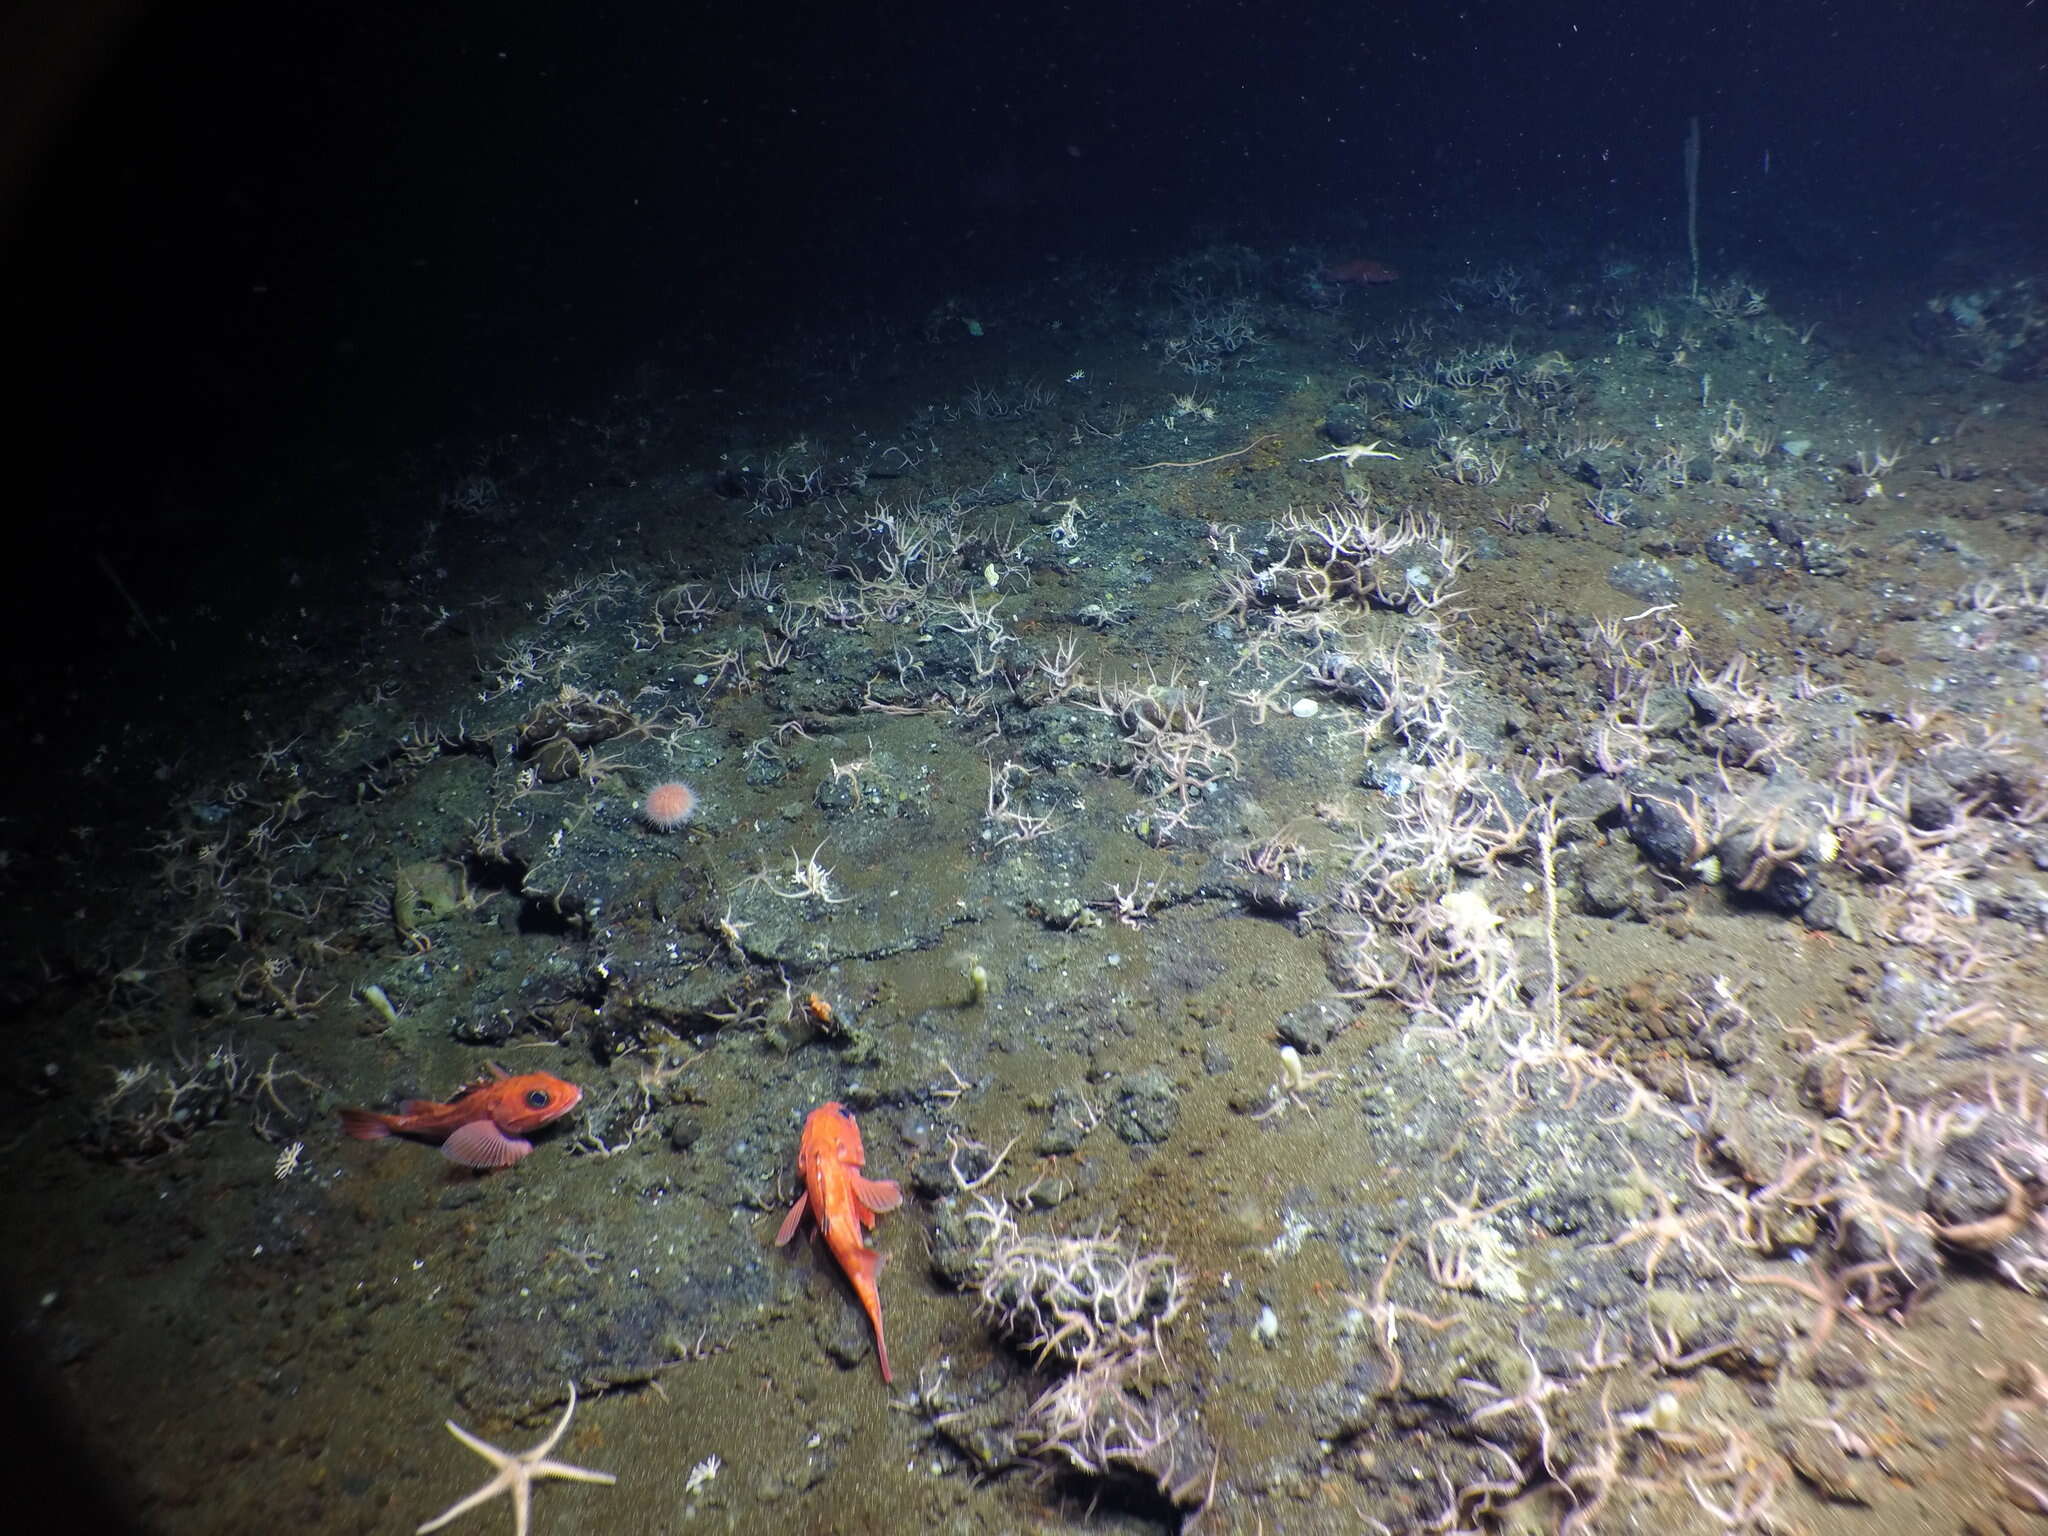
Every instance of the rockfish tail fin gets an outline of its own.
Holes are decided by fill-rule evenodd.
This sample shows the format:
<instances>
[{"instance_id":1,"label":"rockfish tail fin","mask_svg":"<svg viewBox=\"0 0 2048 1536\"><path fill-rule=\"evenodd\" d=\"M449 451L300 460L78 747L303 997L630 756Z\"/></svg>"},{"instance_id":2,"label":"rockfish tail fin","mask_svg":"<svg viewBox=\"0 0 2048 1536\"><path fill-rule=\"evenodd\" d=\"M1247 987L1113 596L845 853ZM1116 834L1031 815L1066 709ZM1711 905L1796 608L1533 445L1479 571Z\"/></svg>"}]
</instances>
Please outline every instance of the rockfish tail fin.
<instances>
[{"instance_id":1,"label":"rockfish tail fin","mask_svg":"<svg viewBox=\"0 0 2048 1536\"><path fill-rule=\"evenodd\" d=\"M340 1127L344 1134L356 1139L368 1140L385 1138L395 1134L391 1116L363 1109L345 1108L338 1111Z\"/></svg>"}]
</instances>

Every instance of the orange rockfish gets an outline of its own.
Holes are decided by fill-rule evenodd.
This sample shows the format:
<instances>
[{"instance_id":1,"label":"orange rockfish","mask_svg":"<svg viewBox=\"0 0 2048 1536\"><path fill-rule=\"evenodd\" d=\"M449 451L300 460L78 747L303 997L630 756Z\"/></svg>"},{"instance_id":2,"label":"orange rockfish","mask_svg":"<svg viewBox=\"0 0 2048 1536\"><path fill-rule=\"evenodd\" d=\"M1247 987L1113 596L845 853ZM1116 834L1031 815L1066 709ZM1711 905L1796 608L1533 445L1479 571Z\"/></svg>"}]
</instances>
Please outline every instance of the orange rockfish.
<instances>
[{"instance_id":1,"label":"orange rockfish","mask_svg":"<svg viewBox=\"0 0 2048 1536\"><path fill-rule=\"evenodd\" d=\"M899 1186L893 1181L867 1179L860 1171L865 1156L857 1123L841 1104L829 1101L812 1112L803 1127L797 1163L805 1187L783 1222L775 1240L778 1247L791 1241L808 1210L862 1304L873 1327L882 1379L892 1383L876 1281L883 1257L865 1244L862 1231L875 1225L878 1213L895 1209L902 1202Z\"/></svg>"},{"instance_id":2,"label":"orange rockfish","mask_svg":"<svg viewBox=\"0 0 2048 1536\"><path fill-rule=\"evenodd\" d=\"M493 1063L490 1076L463 1087L447 1103L425 1100L403 1100L396 1115L360 1109L340 1109L341 1128L348 1136L367 1140L393 1136L412 1136L441 1143L443 1155L453 1162L480 1170L511 1166L532 1151L532 1143L523 1137L573 1109L582 1096L582 1089L544 1072L512 1076Z\"/></svg>"}]
</instances>

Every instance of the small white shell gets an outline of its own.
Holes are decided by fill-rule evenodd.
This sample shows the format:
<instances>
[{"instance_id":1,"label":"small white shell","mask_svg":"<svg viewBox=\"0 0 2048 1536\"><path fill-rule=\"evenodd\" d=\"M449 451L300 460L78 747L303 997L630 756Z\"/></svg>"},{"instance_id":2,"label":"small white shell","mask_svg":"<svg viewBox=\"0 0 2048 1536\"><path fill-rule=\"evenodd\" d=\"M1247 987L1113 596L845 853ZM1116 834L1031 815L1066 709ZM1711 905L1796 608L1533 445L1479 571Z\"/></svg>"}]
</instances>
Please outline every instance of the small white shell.
<instances>
[{"instance_id":1,"label":"small white shell","mask_svg":"<svg viewBox=\"0 0 2048 1536\"><path fill-rule=\"evenodd\" d=\"M1305 719L1318 715L1320 707L1318 701L1309 697L1304 697L1296 700L1290 708L1290 713L1296 718Z\"/></svg>"}]
</instances>

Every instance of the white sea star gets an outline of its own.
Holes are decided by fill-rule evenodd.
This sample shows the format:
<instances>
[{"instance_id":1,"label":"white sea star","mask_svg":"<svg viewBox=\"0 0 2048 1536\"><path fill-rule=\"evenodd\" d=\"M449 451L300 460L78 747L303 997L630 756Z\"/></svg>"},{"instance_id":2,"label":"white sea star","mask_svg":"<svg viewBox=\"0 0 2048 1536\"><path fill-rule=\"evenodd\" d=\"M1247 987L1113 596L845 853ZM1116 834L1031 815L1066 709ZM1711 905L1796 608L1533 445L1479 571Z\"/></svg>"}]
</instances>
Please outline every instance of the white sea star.
<instances>
[{"instance_id":1,"label":"white sea star","mask_svg":"<svg viewBox=\"0 0 2048 1536\"><path fill-rule=\"evenodd\" d=\"M617 1482L614 1475L547 1459L549 1454L567 1430L576 1408L576 1389L571 1381L567 1408L560 1422L544 1440L526 1452L510 1453L485 1442L448 1419L446 1426L453 1436L499 1469L493 1479L433 1519L417 1528L416 1536L437 1530L462 1514L508 1491L515 1509L515 1536L528 1536L532 1482L539 1477L552 1477L609 1485Z\"/></svg>"}]
</instances>

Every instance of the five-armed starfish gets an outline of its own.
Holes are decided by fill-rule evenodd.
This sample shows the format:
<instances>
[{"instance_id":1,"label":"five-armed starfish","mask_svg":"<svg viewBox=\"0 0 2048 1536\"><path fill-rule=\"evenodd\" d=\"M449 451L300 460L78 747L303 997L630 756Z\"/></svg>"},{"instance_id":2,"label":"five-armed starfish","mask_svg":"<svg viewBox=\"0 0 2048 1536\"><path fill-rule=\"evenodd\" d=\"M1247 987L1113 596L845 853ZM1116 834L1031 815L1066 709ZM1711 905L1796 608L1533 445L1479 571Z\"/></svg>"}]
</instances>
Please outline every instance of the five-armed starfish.
<instances>
[{"instance_id":1,"label":"five-armed starfish","mask_svg":"<svg viewBox=\"0 0 2048 1536\"><path fill-rule=\"evenodd\" d=\"M568 1405L560 1422L544 1440L526 1452L510 1453L485 1442L448 1419L445 1426L456 1438L499 1469L493 1479L433 1519L417 1528L416 1536L424 1536L501 1493L509 1491L515 1509L515 1536L528 1536L532 1482L539 1477L553 1477L609 1485L617 1481L614 1475L547 1459L568 1428L577 1404L574 1381L570 1382Z\"/></svg>"}]
</instances>

